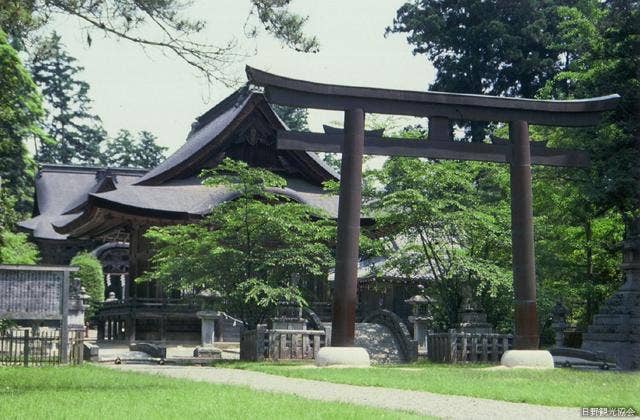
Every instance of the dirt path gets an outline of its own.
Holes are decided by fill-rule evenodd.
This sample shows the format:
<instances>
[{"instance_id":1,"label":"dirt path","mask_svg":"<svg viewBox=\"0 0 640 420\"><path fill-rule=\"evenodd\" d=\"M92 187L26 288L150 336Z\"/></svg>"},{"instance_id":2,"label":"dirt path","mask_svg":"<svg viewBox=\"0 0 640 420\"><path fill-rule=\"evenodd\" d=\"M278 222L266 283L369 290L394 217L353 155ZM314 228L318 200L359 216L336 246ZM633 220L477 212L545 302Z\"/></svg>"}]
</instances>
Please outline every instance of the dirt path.
<instances>
[{"instance_id":1,"label":"dirt path","mask_svg":"<svg viewBox=\"0 0 640 420\"><path fill-rule=\"evenodd\" d=\"M183 366L135 365L105 365L114 369L166 376L222 384L246 386L256 390L290 394L309 399L349 403L386 409L410 411L414 413L444 418L467 419L554 419L580 418L580 408L572 408L550 407L459 396L442 395L425 392L349 385L302 379L289 378L257 372L223 368Z\"/></svg>"}]
</instances>

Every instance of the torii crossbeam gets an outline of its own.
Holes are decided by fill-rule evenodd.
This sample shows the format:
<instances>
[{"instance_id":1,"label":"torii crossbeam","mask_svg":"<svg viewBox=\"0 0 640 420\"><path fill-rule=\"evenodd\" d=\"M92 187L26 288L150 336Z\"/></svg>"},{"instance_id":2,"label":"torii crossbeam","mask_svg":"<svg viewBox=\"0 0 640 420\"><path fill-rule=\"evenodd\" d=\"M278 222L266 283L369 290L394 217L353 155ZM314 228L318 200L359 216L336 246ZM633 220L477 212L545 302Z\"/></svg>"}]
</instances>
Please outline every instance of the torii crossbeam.
<instances>
[{"instance_id":1,"label":"torii crossbeam","mask_svg":"<svg viewBox=\"0 0 640 420\"><path fill-rule=\"evenodd\" d=\"M578 167L589 166L589 158L586 152L548 148L543 144L529 142L528 125L571 126L589 126L597 124L604 112L614 109L619 99L619 95L568 101L538 100L479 95L393 90L323 84L283 77L246 66L249 82L264 87L266 98L272 103L289 106L344 111L344 134L327 134L278 131L278 148L342 153L334 295L332 345L337 346L352 346L354 341L355 311L357 300L357 276L363 154L424 157L442 159L500 162L510 164L513 281L515 298L515 333L514 348L519 349L537 349L539 340L536 311L536 287L532 205L531 164ZM429 118L429 134L426 140L392 139L365 135L364 121L366 112ZM451 121L489 121L509 123L509 140L495 139L491 145L453 141Z\"/></svg>"}]
</instances>

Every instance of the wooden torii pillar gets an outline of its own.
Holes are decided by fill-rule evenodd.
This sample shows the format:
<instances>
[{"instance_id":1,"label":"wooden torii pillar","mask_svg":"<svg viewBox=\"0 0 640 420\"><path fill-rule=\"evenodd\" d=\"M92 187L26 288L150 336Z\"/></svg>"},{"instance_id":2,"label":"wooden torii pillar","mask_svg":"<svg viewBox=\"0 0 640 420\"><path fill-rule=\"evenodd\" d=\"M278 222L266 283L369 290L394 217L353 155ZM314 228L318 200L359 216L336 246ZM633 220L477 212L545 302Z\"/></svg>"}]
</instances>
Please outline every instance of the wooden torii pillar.
<instances>
[{"instance_id":1,"label":"wooden torii pillar","mask_svg":"<svg viewBox=\"0 0 640 420\"><path fill-rule=\"evenodd\" d=\"M531 164L576 167L589 166L589 157L585 152L548 148L543 144L530 143L528 124L556 126L589 126L597 124L602 113L614 109L619 99L618 95L571 101L537 100L480 95L406 91L324 84L287 78L246 66L249 82L262 87L269 102L288 106L345 111L344 133L330 134L278 131L278 149L342 153L333 311L332 346L352 346L354 342L355 311L357 302L357 278L363 154L394 156L408 156L438 159L484 161L510 164L513 273L515 304L515 333L514 348L519 349L537 349L539 340L536 311L536 284L532 205ZM429 118L429 137L426 141L365 136L364 127L366 112ZM495 121L509 124L509 141L496 139L490 144L454 142L451 131L451 121Z\"/></svg>"}]
</instances>

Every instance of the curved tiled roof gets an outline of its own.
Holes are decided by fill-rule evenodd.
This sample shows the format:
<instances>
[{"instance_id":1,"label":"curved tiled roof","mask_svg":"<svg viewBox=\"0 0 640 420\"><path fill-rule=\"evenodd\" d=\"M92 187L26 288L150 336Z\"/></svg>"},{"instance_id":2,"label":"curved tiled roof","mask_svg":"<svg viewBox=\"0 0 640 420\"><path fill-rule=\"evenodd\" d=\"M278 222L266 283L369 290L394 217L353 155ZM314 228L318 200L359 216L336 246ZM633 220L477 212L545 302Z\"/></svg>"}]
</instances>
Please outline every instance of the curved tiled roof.
<instances>
[{"instance_id":1,"label":"curved tiled roof","mask_svg":"<svg viewBox=\"0 0 640 420\"><path fill-rule=\"evenodd\" d=\"M90 205L138 214L162 214L167 218L196 217L206 215L214 207L237 197L237 193L222 186L203 186L198 178L195 177L158 186L131 185L108 192L89 195ZM338 197L324 193L321 188L299 179L289 179L288 186L283 189L271 189L271 192L288 197L300 203L308 205L323 211L330 217L337 217L338 203ZM64 220L55 224L58 229L64 230L64 226L82 215L78 213L71 219Z\"/></svg>"},{"instance_id":2,"label":"curved tiled roof","mask_svg":"<svg viewBox=\"0 0 640 420\"><path fill-rule=\"evenodd\" d=\"M44 164L36 175L34 217L18 223L19 227L31 233L34 238L43 239L64 240L67 236L54 231L53 224L63 224L75 218L74 214L66 214L75 209L85 204L90 193L99 190L108 179L114 189L126 185L130 185L147 171L142 169L93 167L85 166Z\"/></svg>"},{"instance_id":3,"label":"curved tiled roof","mask_svg":"<svg viewBox=\"0 0 640 420\"><path fill-rule=\"evenodd\" d=\"M174 220L189 220L203 216L215 206L235 198L237 194L222 186L216 187L204 186L196 175L205 167L211 167L211 160L219 156L227 156L240 150L247 152L234 155L237 160L248 156L249 165L262 166L274 171L287 180L287 188L272 191L323 211L330 217L337 217L339 197L323 192L322 181L338 178L337 174L314 153L301 151L283 151L276 149L274 131L287 128L267 103L263 95L252 91L246 85L195 120L186 141L176 152L155 168L128 184L106 190L83 188L86 206L68 206L66 210L69 214L63 218L53 220L53 230L62 233L80 236L96 234L97 229L110 229L101 224L103 211L111 211L123 214ZM254 131L257 126L255 137L245 139L245 133ZM251 158L257 154L264 157L254 163Z\"/></svg>"}]
</instances>

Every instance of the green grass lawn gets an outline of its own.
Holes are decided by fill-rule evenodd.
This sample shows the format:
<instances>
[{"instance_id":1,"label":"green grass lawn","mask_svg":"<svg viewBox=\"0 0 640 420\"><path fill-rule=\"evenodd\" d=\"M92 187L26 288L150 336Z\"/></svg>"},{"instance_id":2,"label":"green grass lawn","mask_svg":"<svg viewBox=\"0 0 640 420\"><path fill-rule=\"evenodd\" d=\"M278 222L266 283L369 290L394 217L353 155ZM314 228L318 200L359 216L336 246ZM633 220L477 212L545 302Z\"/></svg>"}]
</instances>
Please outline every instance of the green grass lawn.
<instances>
[{"instance_id":1,"label":"green grass lawn","mask_svg":"<svg viewBox=\"0 0 640 420\"><path fill-rule=\"evenodd\" d=\"M640 413L640 373L628 373L597 371L579 371L571 369L535 370L521 369L487 370L486 366L429 364L420 364L386 367L374 367L367 369L343 368L318 368L292 363L231 363L228 367L256 370L261 372L291 377L327 381L337 383L426 391L443 394L471 396L491 399L554 406L583 407L632 407Z\"/></svg>"},{"instance_id":2,"label":"green grass lawn","mask_svg":"<svg viewBox=\"0 0 640 420\"><path fill-rule=\"evenodd\" d=\"M194 419L276 419L280 418L355 419L386 418L390 419L407 418L419 418L401 412L387 411L339 403L328 403L309 400L287 395L258 392L243 387L227 386L110 370L106 368L86 365L82 367L9 368L0 367L0 419L75 419L79 418L120 419L163 419L167 418Z\"/></svg>"}]
</instances>

